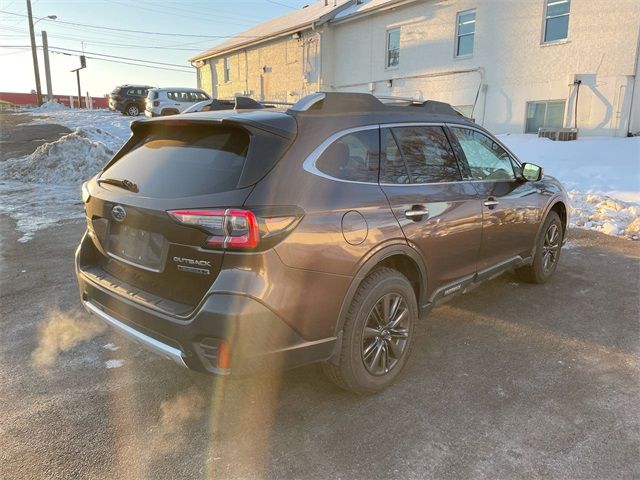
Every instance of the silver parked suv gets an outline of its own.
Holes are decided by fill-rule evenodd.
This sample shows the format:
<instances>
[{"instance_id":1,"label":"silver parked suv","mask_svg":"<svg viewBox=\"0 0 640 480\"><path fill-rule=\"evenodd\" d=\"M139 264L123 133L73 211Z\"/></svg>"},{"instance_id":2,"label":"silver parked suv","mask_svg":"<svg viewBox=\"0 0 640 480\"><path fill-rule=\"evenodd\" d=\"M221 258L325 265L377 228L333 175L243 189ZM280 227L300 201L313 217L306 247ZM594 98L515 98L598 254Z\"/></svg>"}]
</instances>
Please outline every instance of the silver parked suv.
<instances>
[{"instance_id":1,"label":"silver parked suv","mask_svg":"<svg viewBox=\"0 0 640 480\"><path fill-rule=\"evenodd\" d=\"M177 114L182 112L196 103L210 99L209 95L202 90L193 88L155 88L149 90L147 95L145 112L146 116L151 117L163 116Z\"/></svg>"}]
</instances>

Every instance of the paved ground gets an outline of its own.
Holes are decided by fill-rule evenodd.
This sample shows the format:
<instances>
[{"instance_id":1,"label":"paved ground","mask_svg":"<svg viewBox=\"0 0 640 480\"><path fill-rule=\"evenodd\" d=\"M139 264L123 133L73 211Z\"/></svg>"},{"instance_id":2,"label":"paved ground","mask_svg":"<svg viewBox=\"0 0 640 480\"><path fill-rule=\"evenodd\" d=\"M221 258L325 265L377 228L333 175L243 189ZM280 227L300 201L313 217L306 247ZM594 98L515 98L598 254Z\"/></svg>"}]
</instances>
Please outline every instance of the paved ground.
<instances>
[{"instance_id":1,"label":"paved ground","mask_svg":"<svg viewBox=\"0 0 640 480\"><path fill-rule=\"evenodd\" d=\"M520 284L509 273L433 311L420 325L416 349L405 374L393 388L376 396L359 397L343 392L324 379L317 365L270 376L230 382L185 371L88 322L90 318L79 311L71 258L83 224L70 223L43 231L27 244L18 244L11 219L0 217L0 477L13 479L56 478L348 478L639 478L640 439L639 273L640 243L576 230L554 279L544 287ZM39 341L39 327L51 318L45 342ZM56 357L56 345L68 349Z\"/></svg>"},{"instance_id":2,"label":"paved ground","mask_svg":"<svg viewBox=\"0 0 640 480\"><path fill-rule=\"evenodd\" d=\"M41 124L27 125L34 120L34 116L28 114L8 112L0 112L0 161L10 158L17 158L31 153L39 146L47 142L55 141L65 134L72 131L63 126L54 124Z\"/></svg>"}]
</instances>

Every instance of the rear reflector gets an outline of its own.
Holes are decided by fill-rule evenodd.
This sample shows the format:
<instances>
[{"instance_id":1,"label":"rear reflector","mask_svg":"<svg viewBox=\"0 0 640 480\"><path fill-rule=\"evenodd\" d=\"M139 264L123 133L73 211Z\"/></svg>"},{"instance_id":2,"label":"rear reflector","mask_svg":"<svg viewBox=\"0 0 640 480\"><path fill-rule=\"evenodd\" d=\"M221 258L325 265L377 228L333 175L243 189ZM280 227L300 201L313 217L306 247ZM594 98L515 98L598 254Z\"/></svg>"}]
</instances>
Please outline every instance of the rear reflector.
<instances>
[{"instance_id":1,"label":"rear reflector","mask_svg":"<svg viewBox=\"0 0 640 480\"><path fill-rule=\"evenodd\" d=\"M153 102L153 106L156 107L160 106L160 101L156 101L158 100L154 101Z\"/></svg>"},{"instance_id":2,"label":"rear reflector","mask_svg":"<svg viewBox=\"0 0 640 480\"><path fill-rule=\"evenodd\" d=\"M253 248L257 246L260 238L257 219L251 211L235 209L218 210L198 209L196 210L186 210L168 211L169 215L180 223L199 227L211 234L206 242L208 246L226 248Z\"/></svg>"},{"instance_id":3,"label":"rear reflector","mask_svg":"<svg viewBox=\"0 0 640 480\"><path fill-rule=\"evenodd\" d=\"M230 364L231 356L230 347L229 343L223 340L221 340L218 344L217 367L221 369L230 369Z\"/></svg>"}]
</instances>

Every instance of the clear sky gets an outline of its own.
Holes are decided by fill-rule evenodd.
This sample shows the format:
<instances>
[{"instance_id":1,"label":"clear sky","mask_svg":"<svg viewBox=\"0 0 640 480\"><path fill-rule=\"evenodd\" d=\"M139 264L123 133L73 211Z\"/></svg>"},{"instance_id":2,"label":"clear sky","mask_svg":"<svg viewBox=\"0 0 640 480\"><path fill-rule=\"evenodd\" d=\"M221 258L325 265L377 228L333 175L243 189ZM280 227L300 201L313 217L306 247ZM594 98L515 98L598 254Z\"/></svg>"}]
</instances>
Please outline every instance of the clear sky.
<instances>
[{"instance_id":1,"label":"clear sky","mask_svg":"<svg viewBox=\"0 0 640 480\"><path fill-rule=\"evenodd\" d=\"M173 71L129 65L88 58L87 68L81 71L82 92L97 96L109 93L114 86L126 83L138 83L159 86L196 86L195 70L189 66L187 59L262 21L287 13L315 0L193 0L173 1L151 0L32 0L34 22L38 18L56 14L57 20L44 19L35 24L36 44L42 46L41 30L47 30L49 49L72 54L50 53L53 93L68 95L77 93L75 73L69 71L79 67L79 53L67 51L84 49L86 56L107 55L132 59L106 58L120 62L139 63L143 60L163 63L168 65L154 65L181 71ZM15 92L29 92L36 89L27 21L26 14L26 0L0 0L0 91ZM42 50L38 49L42 92L46 95L46 86ZM160 35L142 32L157 32L182 35ZM106 27L119 30L109 30L90 26Z\"/></svg>"}]
</instances>

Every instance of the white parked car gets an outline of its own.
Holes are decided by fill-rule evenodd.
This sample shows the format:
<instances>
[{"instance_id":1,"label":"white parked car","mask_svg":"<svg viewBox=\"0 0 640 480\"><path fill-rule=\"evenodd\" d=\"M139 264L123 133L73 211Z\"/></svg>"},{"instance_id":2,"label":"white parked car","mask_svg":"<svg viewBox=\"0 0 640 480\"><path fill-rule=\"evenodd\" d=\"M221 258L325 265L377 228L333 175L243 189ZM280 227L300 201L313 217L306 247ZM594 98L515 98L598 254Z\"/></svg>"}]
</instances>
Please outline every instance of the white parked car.
<instances>
[{"instance_id":1,"label":"white parked car","mask_svg":"<svg viewBox=\"0 0 640 480\"><path fill-rule=\"evenodd\" d=\"M202 90L193 88L177 88L158 88L150 89L147 95L145 112L146 116L151 117L171 115L180 113L197 103L210 99L209 95Z\"/></svg>"}]
</instances>

